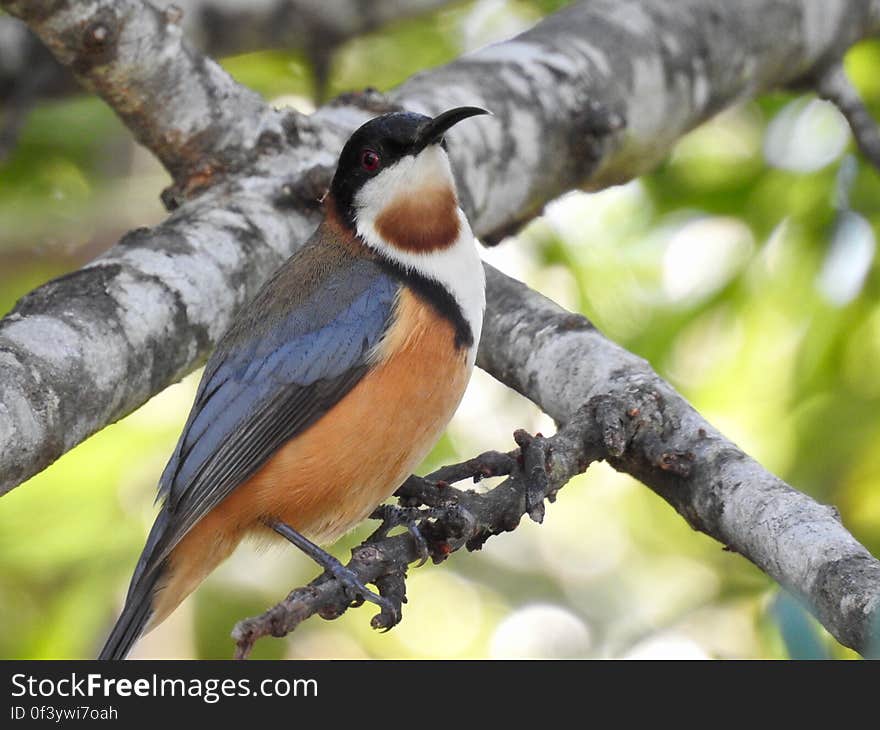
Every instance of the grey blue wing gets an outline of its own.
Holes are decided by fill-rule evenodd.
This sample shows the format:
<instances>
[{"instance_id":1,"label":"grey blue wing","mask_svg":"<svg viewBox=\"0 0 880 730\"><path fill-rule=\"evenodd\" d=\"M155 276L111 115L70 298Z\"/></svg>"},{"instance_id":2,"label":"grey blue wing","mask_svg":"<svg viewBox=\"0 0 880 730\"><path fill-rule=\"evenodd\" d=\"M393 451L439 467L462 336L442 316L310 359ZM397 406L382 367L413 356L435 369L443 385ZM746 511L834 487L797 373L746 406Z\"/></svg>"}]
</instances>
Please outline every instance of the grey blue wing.
<instances>
[{"instance_id":1,"label":"grey blue wing","mask_svg":"<svg viewBox=\"0 0 880 730\"><path fill-rule=\"evenodd\" d=\"M132 582L132 588L144 574L159 565L195 523L262 466L284 443L311 425L347 394L367 372L371 352L380 342L392 319L399 283L369 259L350 258L345 265L324 276L309 295L278 313L279 297L284 298L285 277L276 276L248 307L249 315L239 318L220 343L206 366L192 411L176 448L160 480L160 495L164 500L162 515L151 533Z\"/></svg>"}]
</instances>

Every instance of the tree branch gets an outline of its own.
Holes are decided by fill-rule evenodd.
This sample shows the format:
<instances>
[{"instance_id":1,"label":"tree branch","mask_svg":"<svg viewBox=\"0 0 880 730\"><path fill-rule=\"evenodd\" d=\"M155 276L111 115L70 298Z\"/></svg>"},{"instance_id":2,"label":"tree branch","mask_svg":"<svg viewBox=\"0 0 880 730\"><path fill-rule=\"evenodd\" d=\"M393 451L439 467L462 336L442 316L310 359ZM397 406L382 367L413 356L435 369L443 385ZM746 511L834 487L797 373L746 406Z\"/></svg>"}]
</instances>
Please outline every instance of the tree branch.
<instances>
[{"instance_id":1,"label":"tree branch","mask_svg":"<svg viewBox=\"0 0 880 730\"><path fill-rule=\"evenodd\" d=\"M112 250L85 268L41 287L23 299L0 324L0 444L0 490L9 490L96 430L127 413L198 363L241 305L280 262L305 240L317 221L317 205L342 141L361 121L396 105L430 113L463 103L483 105L497 114L452 132L450 142L463 203L478 234L495 241L538 212L546 201L573 187L600 188L649 170L682 134L724 107L751 95L813 75L860 38L880 31L875 1L756 0L746 9L722 0L594 0L569 7L519 37L413 78L386 98L371 93L346 96L307 119L270 110L185 43L169 18L132 0L63 4L47 1L0 0L0 5L25 18L61 59L98 90L176 177L169 201L182 204L160 227L131 232ZM842 642L864 650L876 610L877 564L821 507L773 477L712 429L640 360L602 339L587 322L489 269L488 306L479 364L527 396L564 425L559 434L571 439L572 408L587 407L591 434L601 427L603 455L658 490L694 525L742 553L809 601L825 624Z\"/></svg>"},{"instance_id":2,"label":"tree branch","mask_svg":"<svg viewBox=\"0 0 880 730\"><path fill-rule=\"evenodd\" d=\"M114 109L141 144L152 150L180 186L201 188L210 183L218 171L233 171L248 163L244 150L253 150L263 132L282 134L282 115L267 107L258 94L235 83L215 62L195 51L185 39L178 23L179 14L172 10L161 11L140 0L96 0L80 3L56 3L15 0L2 3L5 8L26 22L65 67L70 68L82 83L96 92Z\"/></svg>"},{"instance_id":3,"label":"tree branch","mask_svg":"<svg viewBox=\"0 0 880 730\"><path fill-rule=\"evenodd\" d=\"M669 502L693 528L707 534L748 559L804 601L839 642L865 653L880 650L880 564L841 524L835 508L819 504L772 475L709 424L644 361L609 341L585 321L495 270L486 271L495 295L488 317L490 335L483 340L478 365L539 405L545 412L564 425L574 421L585 405L593 428L602 434L603 456L617 469L631 474Z\"/></svg>"},{"instance_id":4,"label":"tree branch","mask_svg":"<svg viewBox=\"0 0 880 730\"><path fill-rule=\"evenodd\" d=\"M451 0L280 0L174 0L158 0L152 4L162 10L173 7L180 11L180 24L186 37L203 52L214 57L278 48L302 51L313 66L320 100L332 56L347 41L389 24L435 11L449 4ZM19 88L32 73L39 73L45 80L40 91L47 96L56 96L76 91L78 87L68 69L45 52L41 44L37 43L25 24L12 17L0 17L0 106L21 108L16 102Z\"/></svg>"}]
</instances>

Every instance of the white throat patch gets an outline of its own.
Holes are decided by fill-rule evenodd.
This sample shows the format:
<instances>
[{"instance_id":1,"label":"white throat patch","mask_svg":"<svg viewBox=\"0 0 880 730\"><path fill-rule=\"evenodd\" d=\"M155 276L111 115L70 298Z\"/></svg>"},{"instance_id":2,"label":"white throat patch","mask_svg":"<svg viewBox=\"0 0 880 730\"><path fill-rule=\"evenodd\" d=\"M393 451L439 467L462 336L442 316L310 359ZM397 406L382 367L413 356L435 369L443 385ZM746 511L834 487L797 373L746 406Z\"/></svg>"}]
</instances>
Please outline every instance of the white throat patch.
<instances>
[{"instance_id":1,"label":"white throat patch","mask_svg":"<svg viewBox=\"0 0 880 730\"><path fill-rule=\"evenodd\" d=\"M406 251L390 244L377 232L376 223L388 205L400 196L419 195L419 189L431 190L443 186L454 188L454 179L446 152L438 145L430 145L417 155L407 155L363 185L354 198L356 231L366 244L388 259L398 264L408 271L413 271L442 285L455 299L472 331L475 344L469 357L472 365L481 334L485 300L485 282L484 271L471 228L463 212L456 206L455 211L459 219L459 231L456 240L446 248L423 252Z\"/></svg>"}]
</instances>

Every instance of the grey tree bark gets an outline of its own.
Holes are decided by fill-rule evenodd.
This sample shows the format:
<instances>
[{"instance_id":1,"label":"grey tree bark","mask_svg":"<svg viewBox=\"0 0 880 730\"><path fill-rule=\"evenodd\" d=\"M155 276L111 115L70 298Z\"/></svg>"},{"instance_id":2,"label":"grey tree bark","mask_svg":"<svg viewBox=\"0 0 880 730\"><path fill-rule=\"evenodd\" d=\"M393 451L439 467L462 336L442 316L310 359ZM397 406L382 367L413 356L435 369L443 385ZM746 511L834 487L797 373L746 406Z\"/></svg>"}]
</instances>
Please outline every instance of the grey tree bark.
<instances>
[{"instance_id":1,"label":"grey tree bark","mask_svg":"<svg viewBox=\"0 0 880 730\"><path fill-rule=\"evenodd\" d=\"M181 25L186 35L197 48L214 57L275 48L302 50L315 66L317 75L326 74L333 52L349 40L388 24L433 11L450 4L450 0L269 0L177 0L157 0L152 4L161 10L170 9L172 16L179 11ZM76 86L70 73L37 43L25 24L13 17L0 17L0 103L12 102L21 83L37 72L41 75L39 95L54 95L74 90Z\"/></svg>"},{"instance_id":2,"label":"grey tree bark","mask_svg":"<svg viewBox=\"0 0 880 730\"><path fill-rule=\"evenodd\" d=\"M374 93L348 94L309 117L270 108L187 44L175 19L135 0L67 2L0 0L0 5L24 20L62 62L113 107L141 142L155 153L175 179L163 198L173 211L162 225L129 233L113 249L84 268L33 291L0 324L0 490L8 491L100 428L120 418L200 363L233 314L278 264L307 238L317 221L319 201L345 136L373 114L400 106L429 113L460 104L480 104L496 113L453 132L449 141L464 206L478 235L491 243L535 215L546 201L573 187L596 189L629 179L651 168L681 135L726 106L766 90L821 79L855 41L880 32L880 4L875 0L679 0L593 0L574 4L511 41L480 50L442 68L419 74L385 97ZM833 512L779 481L719 434L641 360L606 341L588 324L493 270L488 271L489 308L478 364L533 401L561 423L569 455L586 450L559 472L547 460L546 473L566 478L594 458L607 458L660 493L693 525L741 553L802 597L841 643L869 652L880 612L880 564L841 527ZM527 497L552 495L555 482L529 477L512 498L536 519L541 512ZM487 535L513 526L488 512L479 527ZM380 554L365 570L381 568Z\"/></svg>"}]
</instances>

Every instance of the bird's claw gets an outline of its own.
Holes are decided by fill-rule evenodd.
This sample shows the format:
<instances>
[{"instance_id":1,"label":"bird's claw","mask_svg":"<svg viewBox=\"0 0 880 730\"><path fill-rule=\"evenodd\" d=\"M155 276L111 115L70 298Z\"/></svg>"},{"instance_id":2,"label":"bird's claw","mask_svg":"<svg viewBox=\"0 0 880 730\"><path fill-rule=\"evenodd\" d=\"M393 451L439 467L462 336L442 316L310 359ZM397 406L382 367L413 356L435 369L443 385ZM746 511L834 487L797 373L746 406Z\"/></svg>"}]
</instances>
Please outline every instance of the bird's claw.
<instances>
[{"instance_id":1,"label":"bird's claw","mask_svg":"<svg viewBox=\"0 0 880 730\"><path fill-rule=\"evenodd\" d=\"M426 516L425 512L416 508L404 507L388 504L379 506L372 516L377 519L381 519L382 523L376 532L380 539L386 537L391 530L398 526L404 526L413 539L419 561L416 567L420 567L426 563L430 556L430 548L419 526L419 522Z\"/></svg>"},{"instance_id":2,"label":"bird's claw","mask_svg":"<svg viewBox=\"0 0 880 730\"><path fill-rule=\"evenodd\" d=\"M359 600L371 602L379 607L383 613L397 614L397 610L392 601L369 589L354 571L338 562L326 567L327 573L340 583L347 594L355 603Z\"/></svg>"}]
</instances>

